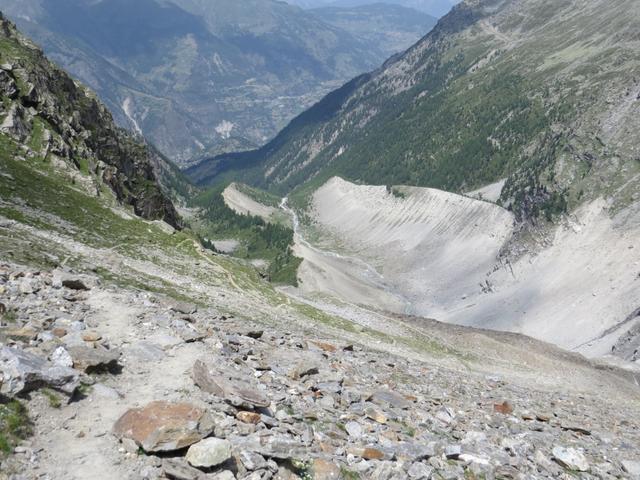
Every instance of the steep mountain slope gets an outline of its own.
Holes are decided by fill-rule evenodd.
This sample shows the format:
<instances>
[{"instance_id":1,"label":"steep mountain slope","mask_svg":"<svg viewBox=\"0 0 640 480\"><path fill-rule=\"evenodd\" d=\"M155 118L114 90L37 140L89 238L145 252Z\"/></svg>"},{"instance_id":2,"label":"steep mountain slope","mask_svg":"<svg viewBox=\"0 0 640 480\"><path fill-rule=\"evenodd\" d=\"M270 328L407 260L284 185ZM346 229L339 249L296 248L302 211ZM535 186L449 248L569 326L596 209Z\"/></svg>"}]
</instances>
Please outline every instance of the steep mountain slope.
<instances>
[{"instance_id":1,"label":"steep mountain slope","mask_svg":"<svg viewBox=\"0 0 640 480\"><path fill-rule=\"evenodd\" d=\"M329 295L342 301L402 313L407 313L457 324L521 333L593 356L608 355L619 338L627 338L629 345L623 348L631 359L639 338L632 330L640 326L638 272L629 265L640 266L640 201L612 216L603 200L590 201L544 235L536 234L534 242L513 241L518 226L512 213L492 203L433 189L356 185L334 177L314 193L306 214L311 221L299 228L296 252L304 260L298 272L302 292L308 296ZM314 239L311 246L304 238Z\"/></svg>"},{"instance_id":2,"label":"steep mountain slope","mask_svg":"<svg viewBox=\"0 0 640 480\"><path fill-rule=\"evenodd\" d=\"M379 3L379 4L357 6L348 8L340 7L328 7L315 9L311 12L318 15L326 22L364 39L371 45L375 46L385 54L385 59L408 48L430 31L436 23L436 17L402 6Z\"/></svg>"},{"instance_id":3,"label":"steep mountain slope","mask_svg":"<svg viewBox=\"0 0 640 480\"><path fill-rule=\"evenodd\" d=\"M147 219L161 219L174 226L179 226L179 219L171 202L159 187L153 165L162 165L166 161L114 124L111 115L90 91L76 83L64 72L47 60L39 49L15 30L14 26L1 16L2 28L0 35L0 90L2 94L2 119L0 126L3 161L38 163L44 170L61 167L66 170L70 181L77 183L93 195L102 196L105 185L109 187L118 201L131 206L136 214ZM27 203L47 201L56 202L54 198L26 198ZM2 192L3 199L11 198L15 192L13 188ZM26 178L15 178L16 182L25 182Z\"/></svg>"},{"instance_id":4,"label":"steep mountain slope","mask_svg":"<svg viewBox=\"0 0 640 480\"><path fill-rule=\"evenodd\" d=\"M455 7L430 34L400 57L392 59L377 71L349 82L290 123L274 140L258 151L216 158L192 170L192 175L204 182L214 180L219 173L249 179L255 184L284 193L314 178L317 186L334 174L371 184L405 184L435 187L453 191L467 191L508 177L501 199L519 218L553 214L605 193L617 205L627 205L637 192L639 165L635 149L640 87L637 77L640 55L637 27L640 15L637 2L626 0L607 2L600 0L526 1L470 0Z\"/></svg>"},{"instance_id":5,"label":"steep mountain slope","mask_svg":"<svg viewBox=\"0 0 640 480\"><path fill-rule=\"evenodd\" d=\"M273 479L343 478L348 480L426 478L632 478L639 469L640 395L636 373L594 362L524 336L447 325L432 320L365 310L354 316L323 311L268 284L247 263L203 250L190 230L175 231L162 222L136 217L96 177L97 158L134 142L117 130L95 99L47 61L5 21L0 26L0 63L3 113L0 140L0 480L170 479ZM120 174L123 201L135 194L138 181L144 180L149 192L162 199L152 179L136 173L148 171L148 159L141 146L105 160L105 165L131 173L128 184ZM246 205L248 197L274 203L273 197L236 185L235 200ZM168 205L147 213L166 217ZM12 108L28 110L24 115L7 115Z\"/></svg>"},{"instance_id":6,"label":"steep mountain slope","mask_svg":"<svg viewBox=\"0 0 640 480\"><path fill-rule=\"evenodd\" d=\"M316 15L274 0L255 0L239 2L230 0L199 1L195 0L107 0L99 2L87 0L0 0L0 8L44 48L51 58L95 90L110 108L119 123L143 134L165 154L178 162L188 162L191 158L261 145L293 117L348 79L377 66L387 57L388 49L369 43L370 37L362 38L326 22ZM402 46L406 49L414 39Z\"/></svg>"}]
</instances>

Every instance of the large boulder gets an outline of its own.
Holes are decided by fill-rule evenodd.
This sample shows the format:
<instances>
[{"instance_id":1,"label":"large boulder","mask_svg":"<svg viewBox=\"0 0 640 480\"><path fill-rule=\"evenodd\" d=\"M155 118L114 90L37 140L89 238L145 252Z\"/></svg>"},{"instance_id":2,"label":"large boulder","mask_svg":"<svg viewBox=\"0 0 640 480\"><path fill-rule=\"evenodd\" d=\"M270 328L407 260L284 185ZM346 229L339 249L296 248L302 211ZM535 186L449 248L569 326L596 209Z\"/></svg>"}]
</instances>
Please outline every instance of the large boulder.
<instances>
[{"instance_id":1,"label":"large boulder","mask_svg":"<svg viewBox=\"0 0 640 480\"><path fill-rule=\"evenodd\" d=\"M28 136L30 132L30 128L26 116L26 112L22 106L14 103L10 108L6 116L0 125L0 132L7 134L23 142Z\"/></svg>"},{"instance_id":2,"label":"large boulder","mask_svg":"<svg viewBox=\"0 0 640 480\"><path fill-rule=\"evenodd\" d=\"M68 395L72 395L80 383L79 373L70 368L54 364L46 359L19 349L2 346L0 350L0 393L8 397L12 397L45 387L62 392Z\"/></svg>"},{"instance_id":3,"label":"large boulder","mask_svg":"<svg viewBox=\"0 0 640 480\"><path fill-rule=\"evenodd\" d=\"M130 409L115 423L113 431L117 437L130 439L147 452L168 452L183 449L201 440L211 434L214 428L214 424L210 415L202 408L186 403L173 403L162 401L154 401L141 408Z\"/></svg>"}]
</instances>

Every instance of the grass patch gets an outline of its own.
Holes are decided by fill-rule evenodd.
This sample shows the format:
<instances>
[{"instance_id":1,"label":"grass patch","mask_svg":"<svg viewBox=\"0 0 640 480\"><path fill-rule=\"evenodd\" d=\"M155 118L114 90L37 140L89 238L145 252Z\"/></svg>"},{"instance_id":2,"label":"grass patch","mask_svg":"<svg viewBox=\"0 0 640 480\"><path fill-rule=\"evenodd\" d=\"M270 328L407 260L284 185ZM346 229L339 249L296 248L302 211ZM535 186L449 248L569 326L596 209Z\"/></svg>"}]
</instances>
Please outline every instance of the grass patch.
<instances>
[{"instance_id":1,"label":"grass patch","mask_svg":"<svg viewBox=\"0 0 640 480\"><path fill-rule=\"evenodd\" d=\"M15 311L11 310L8 310L1 315L0 314L0 318L4 324L12 324L16 323L17 319L17 316Z\"/></svg>"},{"instance_id":2,"label":"grass patch","mask_svg":"<svg viewBox=\"0 0 640 480\"><path fill-rule=\"evenodd\" d=\"M345 480L359 480L362 478L361 477L358 473L348 469L346 467L342 467L341 470L341 474L344 479Z\"/></svg>"},{"instance_id":3,"label":"grass patch","mask_svg":"<svg viewBox=\"0 0 640 480\"><path fill-rule=\"evenodd\" d=\"M61 408L62 404L61 400L58 394L52 390L47 388L40 389L40 391L43 395L48 401L49 405L53 408L57 409Z\"/></svg>"},{"instance_id":4,"label":"grass patch","mask_svg":"<svg viewBox=\"0 0 640 480\"><path fill-rule=\"evenodd\" d=\"M9 455L15 447L23 440L32 434L32 426L28 416L26 408L17 400L13 400L6 403L0 404L0 457Z\"/></svg>"}]
</instances>

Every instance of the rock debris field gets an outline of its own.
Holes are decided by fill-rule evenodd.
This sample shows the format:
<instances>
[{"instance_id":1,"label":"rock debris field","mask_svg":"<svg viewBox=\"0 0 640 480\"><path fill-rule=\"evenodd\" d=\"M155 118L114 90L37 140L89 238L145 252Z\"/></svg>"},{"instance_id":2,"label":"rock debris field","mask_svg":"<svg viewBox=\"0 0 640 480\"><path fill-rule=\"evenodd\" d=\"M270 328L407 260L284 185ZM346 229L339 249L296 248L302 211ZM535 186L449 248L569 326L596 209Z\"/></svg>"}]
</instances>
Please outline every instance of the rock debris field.
<instances>
[{"instance_id":1,"label":"rock debris field","mask_svg":"<svg viewBox=\"0 0 640 480\"><path fill-rule=\"evenodd\" d=\"M508 378L452 370L335 338L316 337L283 327L281 331L218 314L214 309L168 299L151 293L102 285L97 276L66 271L37 271L13 264L0 265L0 297L2 313L0 360L1 395L26 404L32 435L12 445L14 455L1 457L0 479L177 479L181 480L358 479L614 479L640 478L640 438L638 398L628 395L611 399L595 394L537 390L509 382Z\"/></svg>"}]
</instances>

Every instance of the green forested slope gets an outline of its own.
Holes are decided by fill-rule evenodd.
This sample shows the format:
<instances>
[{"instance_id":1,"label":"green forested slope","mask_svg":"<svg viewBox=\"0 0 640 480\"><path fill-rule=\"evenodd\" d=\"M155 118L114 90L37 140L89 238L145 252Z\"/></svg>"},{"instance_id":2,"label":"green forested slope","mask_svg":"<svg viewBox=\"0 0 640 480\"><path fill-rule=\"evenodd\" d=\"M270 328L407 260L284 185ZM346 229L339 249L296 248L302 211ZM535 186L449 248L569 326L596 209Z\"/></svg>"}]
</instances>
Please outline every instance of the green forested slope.
<instances>
[{"instance_id":1,"label":"green forested slope","mask_svg":"<svg viewBox=\"0 0 640 480\"><path fill-rule=\"evenodd\" d=\"M457 6L432 32L400 58L391 59L383 68L342 88L293 121L274 141L258 151L213 159L189 171L199 182L214 182L221 178L243 178L275 191L286 192L312 180L317 183L335 174L357 181L378 184L400 183L464 191L504 178L509 178L501 200L521 215L552 214L605 191L615 194L614 204L628 202L639 167L634 145L637 139L640 50L640 4L631 0L532 0L470 0Z\"/></svg>"}]
</instances>

